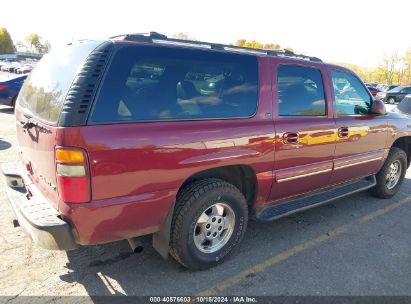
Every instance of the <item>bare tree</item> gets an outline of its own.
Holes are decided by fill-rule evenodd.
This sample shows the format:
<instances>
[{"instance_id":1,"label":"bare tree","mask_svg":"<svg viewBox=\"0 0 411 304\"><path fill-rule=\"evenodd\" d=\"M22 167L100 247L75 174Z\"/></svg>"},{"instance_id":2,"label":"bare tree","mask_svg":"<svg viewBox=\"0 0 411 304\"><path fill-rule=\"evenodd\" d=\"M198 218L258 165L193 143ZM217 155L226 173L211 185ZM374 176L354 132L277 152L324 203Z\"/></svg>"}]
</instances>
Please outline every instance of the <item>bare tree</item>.
<instances>
[{"instance_id":1,"label":"bare tree","mask_svg":"<svg viewBox=\"0 0 411 304\"><path fill-rule=\"evenodd\" d=\"M403 61L405 73L407 80L407 84L410 85L411 85L411 48L407 50L403 57Z\"/></svg>"},{"instance_id":2,"label":"bare tree","mask_svg":"<svg viewBox=\"0 0 411 304\"><path fill-rule=\"evenodd\" d=\"M395 76L396 69L401 59L400 58L397 51L394 51L391 55L387 56L387 55L384 56L383 61L383 65L382 67L386 76L386 81L389 85L393 84L394 74Z\"/></svg>"}]
</instances>

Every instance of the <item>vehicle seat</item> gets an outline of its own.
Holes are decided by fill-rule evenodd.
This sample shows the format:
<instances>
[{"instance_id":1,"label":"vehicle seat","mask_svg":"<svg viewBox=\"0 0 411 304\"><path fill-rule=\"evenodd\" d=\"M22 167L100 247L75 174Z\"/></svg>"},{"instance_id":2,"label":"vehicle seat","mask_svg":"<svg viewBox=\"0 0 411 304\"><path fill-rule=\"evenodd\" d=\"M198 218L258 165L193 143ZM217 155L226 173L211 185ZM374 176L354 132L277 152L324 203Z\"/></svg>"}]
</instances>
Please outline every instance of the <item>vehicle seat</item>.
<instances>
[{"instance_id":1,"label":"vehicle seat","mask_svg":"<svg viewBox=\"0 0 411 304\"><path fill-rule=\"evenodd\" d=\"M190 99L199 95L194 85L191 81L181 81L177 83L177 89L176 87L177 93L177 98L182 99Z\"/></svg>"}]
</instances>

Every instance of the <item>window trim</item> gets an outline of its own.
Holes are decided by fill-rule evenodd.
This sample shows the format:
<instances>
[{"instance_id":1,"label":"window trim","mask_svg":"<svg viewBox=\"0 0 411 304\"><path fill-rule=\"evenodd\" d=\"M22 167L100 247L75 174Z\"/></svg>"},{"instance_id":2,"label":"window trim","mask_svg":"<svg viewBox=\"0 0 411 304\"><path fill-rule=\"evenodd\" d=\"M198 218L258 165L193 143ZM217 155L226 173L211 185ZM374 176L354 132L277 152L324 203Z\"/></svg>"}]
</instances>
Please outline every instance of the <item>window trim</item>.
<instances>
[{"instance_id":1,"label":"window trim","mask_svg":"<svg viewBox=\"0 0 411 304\"><path fill-rule=\"evenodd\" d=\"M370 93L363 82L354 72L335 68L331 68L330 71L330 79L332 91L333 101L335 108L335 116L336 118L343 117L366 117L371 115L372 116L379 115L377 114L370 113L366 114L356 114L338 115L337 110L337 105L334 88L333 85L332 73L335 72L343 73L349 75L351 75L358 80L361 85L365 90L371 101L370 110L372 107L372 103L374 102L374 98Z\"/></svg>"},{"instance_id":2,"label":"window trim","mask_svg":"<svg viewBox=\"0 0 411 304\"><path fill-rule=\"evenodd\" d=\"M313 118L329 118L329 104L327 98L326 92L326 88L324 78L322 71L319 67L310 65L306 65L301 63L292 63L286 62L288 63L280 63L276 65L276 77L275 82L276 80L277 111L277 115L276 119L299 119L304 118L302 119ZM296 66L306 68L314 69L319 71L323 87L324 98L325 106L325 114L323 115L282 115L281 116L279 107L278 88L278 81L279 75L278 71L281 66Z\"/></svg>"},{"instance_id":3,"label":"window trim","mask_svg":"<svg viewBox=\"0 0 411 304\"><path fill-rule=\"evenodd\" d=\"M255 58L257 66L257 88L256 105L254 113L248 116L232 117L210 118L198 118L176 119L167 119L145 120L140 120L120 121L116 120L112 121L96 122L91 121L97 102L99 98L109 71L116 56L119 51L125 48L139 48L182 49L181 47L169 45L149 45L134 44L130 45L116 45L103 73L101 80L90 110L87 117L86 126L99 125L125 124L146 123L163 123L178 122L195 121L193 122L202 121L219 121L248 119L247 120L254 118L258 114L260 102L260 88L261 76L260 61L257 55L241 54L235 53L234 55L246 56ZM211 52L219 55L221 52L214 50L205 49L189 48L191 51L206 52Z\"/></svg>"}]
</instances>

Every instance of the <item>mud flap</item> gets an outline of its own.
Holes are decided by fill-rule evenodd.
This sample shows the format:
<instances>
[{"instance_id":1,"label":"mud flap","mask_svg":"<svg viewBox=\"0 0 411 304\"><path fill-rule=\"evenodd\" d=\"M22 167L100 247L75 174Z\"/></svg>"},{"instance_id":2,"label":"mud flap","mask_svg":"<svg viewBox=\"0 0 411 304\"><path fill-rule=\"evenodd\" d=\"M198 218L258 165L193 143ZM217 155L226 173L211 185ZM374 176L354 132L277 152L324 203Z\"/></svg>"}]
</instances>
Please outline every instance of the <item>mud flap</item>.
<instances>
[{"instance_id":1,"label":"mud flap","mask_svg":"<svg viewBox=\"0 0 411 304\"><path fill-rule=\"evenodd\" d=\"M167 259L169 254L169 250L170 238L171 227L174 211L175 202L174 202L171 207L166 219L166 220L159 231L153 234L152 241L152 245L155 250L165 259Z\"/></svg>"}]
</instances>

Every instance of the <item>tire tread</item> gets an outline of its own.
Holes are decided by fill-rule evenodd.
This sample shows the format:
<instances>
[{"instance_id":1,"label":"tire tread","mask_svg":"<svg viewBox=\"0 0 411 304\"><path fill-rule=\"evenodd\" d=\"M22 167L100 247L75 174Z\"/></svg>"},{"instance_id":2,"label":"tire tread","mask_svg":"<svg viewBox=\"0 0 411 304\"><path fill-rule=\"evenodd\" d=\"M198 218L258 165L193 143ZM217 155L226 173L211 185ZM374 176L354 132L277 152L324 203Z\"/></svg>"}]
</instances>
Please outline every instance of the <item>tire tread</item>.
<instances>
[{"instance_id":1,"label":"tire tread","mask_svg":"<svg viewBox=\"0 0 411 304\"><path fill-rule=\"evenodd\" d=\"M193 182L184 187L177 195L176 202L176 206L174 212L174 216L172 221L170 239L170 253L173 258L178 262L184 266L190 269L183 261L181 257L181 253L177 244L181 234L183 225L185 219L184 215L188 213L189 209L195 204L197 199L199 199L201 195L209 191L220 188L225 188L234 190L239 191L235 186L223 180L216 178L210 178L206 179Z\"/></svg>"}]
</instances>

